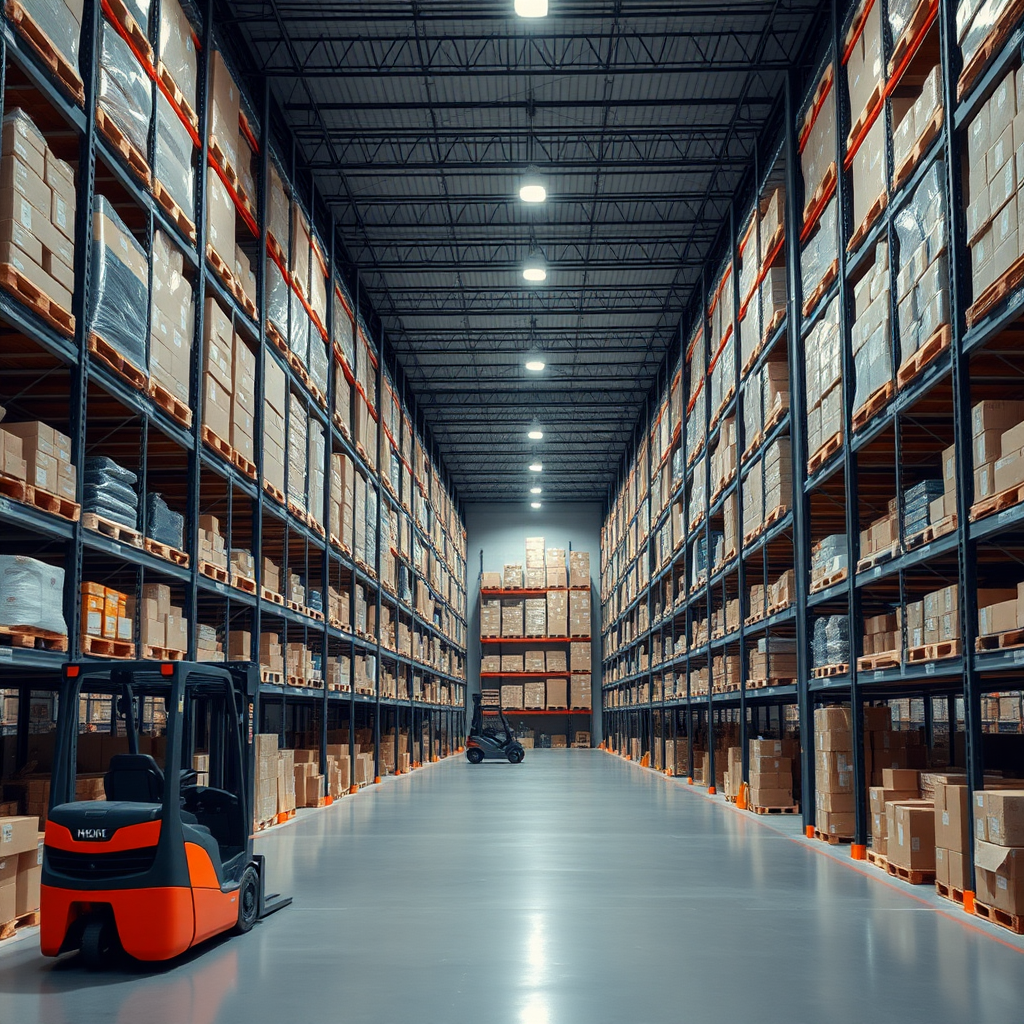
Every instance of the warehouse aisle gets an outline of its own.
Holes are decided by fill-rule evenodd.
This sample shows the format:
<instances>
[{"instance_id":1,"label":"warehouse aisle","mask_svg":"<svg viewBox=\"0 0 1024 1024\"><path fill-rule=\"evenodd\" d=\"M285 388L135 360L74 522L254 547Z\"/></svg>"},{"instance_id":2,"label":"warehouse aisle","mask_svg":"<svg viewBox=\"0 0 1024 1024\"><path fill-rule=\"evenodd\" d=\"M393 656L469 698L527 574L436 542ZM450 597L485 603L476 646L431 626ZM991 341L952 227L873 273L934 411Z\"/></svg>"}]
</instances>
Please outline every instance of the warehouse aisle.
<instances>
[{"instance_id":1,"label":"warehouse aisle","mask_svg":"<svg viewBox=\"0 0 1024 1024\"><path fill-rule=\"evenodd\" d=\"M281 829L259 844L272 861L275 886L295 895L295 905L243 937L222 942L167 970L86 974L70 957L58 965L40 958L33 943L20 943L0 956L0 1020L29 1024L282 1024L384 1024L480 1021L489 1024L711 1024L841 1024L876 1019L991 1024L1018 1019L1024 991L1023 954L762 824L698 797L681 786L598 752L531 751L522 767L494 763L473 767L456 758L386 784Z\"/></svg>"}]
</instances>

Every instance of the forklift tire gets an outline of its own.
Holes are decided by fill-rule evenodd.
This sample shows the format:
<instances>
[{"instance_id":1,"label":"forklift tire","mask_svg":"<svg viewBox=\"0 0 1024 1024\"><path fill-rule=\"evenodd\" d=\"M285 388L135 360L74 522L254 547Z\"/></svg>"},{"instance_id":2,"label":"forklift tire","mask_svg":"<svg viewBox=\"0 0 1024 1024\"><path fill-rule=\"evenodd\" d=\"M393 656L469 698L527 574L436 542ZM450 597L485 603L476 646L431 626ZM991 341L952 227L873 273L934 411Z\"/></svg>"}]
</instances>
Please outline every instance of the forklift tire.
<instances>
[{"instance_id":1,"label":"forklift tire","mask_svg":"<svg viewBox=\"0 0 1024 1024\"><path fill-rule=\"evenodd\" d=\"M98 971L106 966L117 945L116 930L111 920L105 916L95 916L89 919L83 929L80 947L80 954L87 969L91 971Z\"/></svg>"},{"instance_id":2,"label":"forklift tire","mask_svg":"<svg viewBox=\"0 0 1024 1024\"><path fill-rule=\"evenodd\" d=\"M513 764L518 764L522 762L523 758L523 754L516 750L508 752L508 761Z\"/></svg>"},{"instance_id":3,"label":"forklift tire","mask_svg":"<svg viewBox=\"0 0 1024 1024\"><path fill-rule=\"evenodd\" d=\"M484 752L478 748L469 748L466 753L468 761L473 764L480 764L484 758Z\"/></svg>"},{"instance_id":4,"label":"forklift tire","mask_svg":"<svg viewBox=\"0 0 1024 1024\"><path fill-rule=\"evenodd\" d=\"M238 920L233 930L233 934L243 934L249 932L258 919L259 913L260 878L256 868L250 865L243 873L238 890Z\"/></svg>"}]
</instances>

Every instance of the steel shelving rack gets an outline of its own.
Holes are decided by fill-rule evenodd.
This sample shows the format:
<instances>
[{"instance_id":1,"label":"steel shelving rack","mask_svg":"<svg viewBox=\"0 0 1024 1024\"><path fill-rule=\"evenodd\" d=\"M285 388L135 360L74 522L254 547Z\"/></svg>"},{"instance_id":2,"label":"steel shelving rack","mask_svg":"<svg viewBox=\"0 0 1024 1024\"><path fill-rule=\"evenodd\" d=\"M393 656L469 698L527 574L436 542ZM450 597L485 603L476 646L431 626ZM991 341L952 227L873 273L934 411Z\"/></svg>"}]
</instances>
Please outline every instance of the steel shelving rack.
<instances>
[{"instance_id":1,"label":"steel shelving rack","mask_svg":"<svg viewBox=\"0 0 1024 1024\"><path fill-rule=\"evenodd\" d=\"M698 295L652 390L609 498L602 548L602 600L613 605L604 622L603 686L606 746L628 755L633 741L663 764L665 740L683 736L692 741L683 774L694 775L692 740L705 738L714 786L714 732L728 721L738 726L746 779L748 737L798 730L801 742L801 800L804 826L813 832L815 799L813 709L838 700L854 706L854 775L858 782L854 852L867 843L861 707L874 702L923 701L920 723L930 747L945 733L951 763L965 767L971 792L982 786L992 714L983 704L988 695L1018 688L1021 648L978 650L978 587L1006 581L1021 558L1024 504L972 520L974 485L970 408L982 398L1023 398L1024 353L1011 334L1024 316L1024 290L1010 286L996 306L967 328L973 281L966 233L965 128L1007 71L1021 66L1022 24L997 26L1000 40L983 71L958 90L963 65L956 37L956 7L952 0L922 0L897 75L931 46L942 75L942 125L898 188L894 188L892 88L883 91L876 116L886 119L885 209L849 249L855 231L846 141L851 123L843 51L859 5L834 2L814 38L821 41L802 69L793 69L720 236L717 259L706 267ZM776 428L791 441L793 492L783 516L749 544L740 535L738 555L676 601L675 581L689 571L692 545L699 538L709 541L713 515L730 490L715 498L697 530L687 529L673 552L659 548L658 531L691 492L694 464L674 476L670 495L660 507L647 499L679 447L685 459L690 386L705 374L709 360L691 367L689 342L710 327L709 300L725 274L737 281L743 231L737 215L763 200L767 185L782 181L787 189L783 258L787 272L787 315L757 359L784 352L789 368L789 413ZM926 174L941 165L947 226L951 343L870 416L854 425L853 285L864 275L878 241L889 240L891 350L898 352L894 221ZM836 121L838 240L836 279L806 317L800 267L805 194L800 169L799 125L829 65L835 72L828 96ZM950 441L956 442L956 527L911 548L900 543L896 556L857 571L861 503L882 498L878 477L890 474L890 497L897 497ZM941 582L956 584L960 639L954 656L876 668L858 667L864 607L900 606ZM842 352L842 443L813 473L808 473L804 360L807 335L833 300L838 303ZM797 677L790 685L748 689L746 652L770 628L796 641ZM775 565L795 569L792 605L751 623L744 574L769 550ZM810 619L826 611L849 616L851 652L846 672L817 679L811 671ZM810 593L812 541L832 532L845 535L851 565L844 579ZM741 604L739 629L696 645L687 641L695 618L709 615L732 575ZM691 692L691 667L731 648L740 653L739 688L717 693L712 673L706 695ZM737 358L734 391L719 419L735 414L746 375ZM653 453L658 415L670 416L669 444ZM705 449L710 452L721 430L704 403ZM668 672L686 676L680 693L655 692ZM738 332L742 296L732 286L732 331ZM888 64L894 45L886 26L883 67ZM742 416L738 414L737 462L744 447ZM875 0L888 26L887 2ZM634 629L638 609L648 621ZM632 578L627 598L617 598Z\"/></svg>"},{"instance_id":2,"label":"steel shelving rack","mask_svg":"<svg viewBox=\"0 0 1024 1024\"><path fill-rule=\"evenodd\" d=\"M69 652L0 646L0 734L15 746L14 765L26 763L34 729L28 712L34 694L52 695L65 659L82 657L80 583L91 578L138 596L147 581L169 584L190 625L187 657L195 658L198 622L251 633L253 660L259 660L259 634L272 626L288 642L320 651L322 679L310 686L289 685L287 677L261 684L262 727L273 721L282 738L299 735L319 746L325 764L328 730L347 724L354 756L357 728L373 729L376 776L381 774L380 737L393 731L397 750L404 731L409 763L415 766L459 749L465 734L466 575L465 536L457 498L404 375L360 289L357 270L346 264L333 221L295 155L297 149L266 85L241 93L258 162L256 232L242 242L255 256L257 315L248 312L206 259L206 174L214 174L207 121L211 52L231 47L217 32L214 3L204 4L198 41L195 242L172 220L98 129L96 114L102 0L86 0L79 61L85 96L79 107L8 20L0 31L0 111L21 105L36 119L57 155L78 162L73 336L65 337L5 291L0 291L0 362L9 412L44 421L70 434L73 463L81 469L88 448L100 445L140 468L139 491L163 490L185 514L186 567L19 501L0 496L4 551L31 554L64 566ZM325 428L325 505L314 518L327 524L331 452L343 452L376 493L376 554L372 564L356 564L350 537L334 544L270 497L262 485L262 445L257 441L255 479L208 447L200 436L204 297L214 295L256 353L255 436L263 437L263 365L275 359L288 389ZM194 294L190 391L191 425L176 418L87 351L92 260L92 201L95 193L111 197L149 253L158 228L180 249ZM268 341L266 309L267 202L271 152L291 157L277 161L325 245L328 268L328 393L323 404ZM335 288L351 302L353 340L369 344L375 395L392 397L405 414L403 439L378 429L376 452L361 451L333 417L336 362L353 379L337 345L333 316ZM432 660L393 649L378 632L357 634L354 618L342 623L326 615L328 583L349 590L362 585L379 623L384 605L407 624L410 637L425 637L438 655ZM224 516L229 547L249 547L257 561L255 594L198 571L199 517L211 513ZM318 618L265 597L259 557L273 543L284 572L295 567L323 591L325 613ZM381 582L383 506L395 511L406 536L390 550L408 590L390 592ZM434 621L419 614L410 593L419 581L444 610ZM327 659L349 661L348 692L327 686ZM357 693L355 658L375 658L376 685ZM388 479L391 451L400 447L407 472L396 488ZM17 725L3 727L3 713L18 705ZM428 570L432 566L446 580L443 594ZM149 125L149 157L155 150L155 117ZM384 667L395 688L382 694ZM159 0L154 0L150 25L158 25ZM417 475L409 464L418 445ZM377 420L385 420L378 397Z\"/></svg>"}]
</instances>

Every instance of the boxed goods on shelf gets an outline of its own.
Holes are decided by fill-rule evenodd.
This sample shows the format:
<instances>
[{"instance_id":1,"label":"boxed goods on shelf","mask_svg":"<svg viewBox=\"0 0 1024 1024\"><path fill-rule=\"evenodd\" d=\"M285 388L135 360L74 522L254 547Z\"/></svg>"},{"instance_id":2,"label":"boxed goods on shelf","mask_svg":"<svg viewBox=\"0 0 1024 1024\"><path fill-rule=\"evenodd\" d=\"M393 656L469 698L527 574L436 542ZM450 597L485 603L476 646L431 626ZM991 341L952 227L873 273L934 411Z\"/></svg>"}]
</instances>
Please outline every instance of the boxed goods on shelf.
<instances>
[{"instance_id":1,"label":"boxed goods on shelf","mask_svg":"<svg viewBox=\"0 0 1024 1024\"><path fill-rule=\"evenodd\" d=\"M149 263L147 253L128 230L108 200L98 194L94 199L93 213L90 312L90 330L133 364L136 369L146 372L145 344L147 311L149 306Z\"/></svg>"},{"instance_id":2,"label":"boxed goods on shelf","mask_svg":"<svg viewBox=\"0 0 1024 1024\"><path fill-rule=\"evenodd\" d=\"M251 463L254 459L254 399L256 390L257 357L240 333L233 336L233 359L230 443L233 451ZM323 465L321 433L321 455L319 465Z\"/></svg>"},{"instance_id":3,"label":"boxed goods on shelf","mask_svg":"<svg viewBox=\"0 0 1024 1024\"><path fill-rule=\"evenodd\" d=\"M184 256L163 231L155 230L153 237L152 253L153 273L153 285L150 296L150 339L149 368L152 379L181 402L188 403L192 342L194 330L194 308L192 286L184 276Z\"/></svg>"},{"instance_id":4,"label":"boxed goods on shelf","mask_svg":"<svg viewBox=\"0 0 1024 1024\"><path fill-rule=\"evenodd\" d=\"M712 495L717 495L735 475L737 464L735 417L730 417L722 421L717 441L711 456L711 485Z\"/></svg>"},{"instance_id":5,"label":"boxed goods on shelf","mask_svg":"<svg viewBox=\"0 0 1024 1024\"><path fill-rule=\"evenodd\" d=\"M851 166L852 178L852 221L854 233L851 239L851 248L856 246L873 224L886 205L885 150L886 132L884 115L879 115L874 121L863 138L853 158ZM875 60L881 65L881 47L875 52ZM872 7L877 11L877 4Z\"/></svg>"},{"instance_id":6,"label":"boxed goods on shelf","mask_svg":"<svg viewBox=\"0 0 1024 1024\"><path fill-rule=\"evenodd\" d=\"M749 787L749 805L754 808L789 808L796 804L793 794L793 757L799 753L792 740L785 741L754 739L748 741L749 757L748 783Z\"/></svg>"},{"instance_id":7,"label":"boxed goods on shelf","mask_svg":"<svg viewBox=\"0 0 1024 1024\"><path fill-rule=\"evenodd\" d=\"M524 707L524 692L522 684L503 684L501 687L501 704L504 709L520 709Z\"/></svg>"},{"instance_id":8,"label":"boxed goods on shelf","mask_svg":"<svg viewBox=\"0 0 1024 1024\"><path fill-rule=\"evenodd\" d=\"M816 583L824 586L831 585L846 576L849 566L847 539L845 534L836 534L825 537L812 547L811 570L812 588Z\"/></svg>"},{"instance_id":9,"label":"boxed goods on shelf","mask_svg":"<svg viewBox=\"0 0 1024 1024\"><path fill-rule=\"evenodd\" d=\"M102 116L101 127L119 150L125 141L135 151L130 154L122 150L122 155L140 176L148 178L148 166L147 161L149 127L153 114L152 82L127 43L105 19L101 18L97 99L97 114Z\"/></svg>"},{"instance_id":10,"label":"boxed goods on shelf","mask_svg":"<svg viewBox=\"0 0 1024 1024\"><path fill-rule=\"evenodd\" d=\"M590 708L591 704L591 678L589 674L581 676L575 675L571 677L570 684L570 707L575 708Z\"/></svg>"},{"instance_id":11,"label":"boxed goods on shelf","mask_svg":"<svg viewBox=\"0 0 1024 1024\"><path fill-rule=\"evenodd\" d=\"M234 342L230 317L212 297L207 297L204 310L203 379L203 403L202 422L223 444L228 444L231 433L231 421L233 380Z\"/></svg>"},{"instance_id":12,"label":"boxed goods on shelf","mask_svg":"<svg viewBox=\"0 0 1024 1024\"><path fill-rule=\"evenodd\" d=\"M569 556L569 587L590 587L591 582L590 571L590 552L578 551L570 551Z\"/></svg>"},{"instance_id":13,"label":"boxed goods on shelf","mask_svg":"<svg viewBox=\"0 0 1024 1024\"><path fill-rule=\"evenodd\" d=\"M238 134L240 107L240 93L221 52L215 49L210 56L208 106L209 143L211 151L222 166L233 169L238 166Z\"/></svg>"},{"instance_id":14,"label":"boxed goods on shelf","mask_svg":"<svg viewBox=\"0 0 1024 1024\"><path fill-rule=\"evenodd\" d=\"M510 564L504 566L503 573L503 587L506 589L519 589L523 587L523 566L519 564Z\"/></svg>"},{"instance_id":15,"label":"boxed goods on shelf","mask_svg":"<svg viewBox=\"0 0 1024 1024\"><path fill-rule=\"evenodd\" d=\"M766 518L772 514L788 509L792 499L792 472L790 439L786 437L777 437L765 450L763 462L764 468L763 498Z\"/></svg>"},{"instance_id":16,"label":"boxed goods on shelf","mask_svg":"<svg viewBox=\"0 0 1024 1024\"><path fill-rule=\"evenodd\" d=\"M740 240L739 253L740 265L738 282L741 305L751 292L756 281L759 268L759 256L757 244L757 219L753 210L742 221L743 226L739 233Z\"/></svg>"},{"instance_id":17,"label":"boxed goods on shelf","mask_svg":"<svg viewBox=\"0 0 1024 1024\"><path fill-rule=\"evenodd\" d=\"M871 521L868 526L860 531L859 544L861 559L868 559L881 552L893 550L899 539L899 530L898 511L899 503L897 497L889 500L889 509L886 515L877 518Z\"/></svg>"},{"instance_id":18,"label":"boxed goods on shelf","mask_svg":"<svg viewBox=\"0 0 1024 1024\"><path fill-rule=\"evenodd\" d=\"M569 635L569 604L566 592L552 591L547 594L547 628L549 637L563 637Z\"/></svg>"},{"instance_id":19,"label":"boxed goods on shelf","mask_svg":"<svg viewBox=\"0 0 1024 1024\"><path fill-rule=\"evenodd\" d=\"M138 478L134 472L103 456L91 456L86 458L83 480L83 512L101 517L135 530L138 526L138 507L139 499L135 487Z\"/></svg>"},{"instance_id":20,"label":"boxed goods on shelf","mask_svg":"<svg viewBox=\"0 0 1024 1024\"><path fill-rule=\"evenodd\" d=\"M289 504L293 504L305 513L307 507L308 428L309 418L305 405L297 395L290 393L287 441L288 461L287 484L287 497ZM360 518L360 495L365 499L365 485L361 488L357 479L356 496L356 508L357 522ZM359 534L357 529L357 544Z\"/></svg>"},{"instance_id":21,"label":"boxed goods on shelf","mask_svg":"<svg viewBox=\"0 0 1024 1024\"><path fill-rule=\"evenodd\" d=\"M79 52L83 13L82 0L34 0L31 4L25 5L24 12L18 12L22 17L27 14L32 23L41 31L67 64L70 75L66 73L59 75L66 83L71 75L78 80L75 84L80 92L81 84L79 73ZM21 17L15 19L13 11L9 10L7 16L20 25ZM26 34L26 38L35 46L34 33Z\"/></svg>"},{"instance_id":22,"label":"boxed goods on shelf","mask_svg":"<svg viewBox=\"0 0 1024 1024\"><path fill-rule=\"evenodd\" d=\"M524 633L524 601L520 598L506 598L500 600L501 610L501 636L511 638L522 637Z\"/></svg>"},{"instance_id":23,"label":"boxed goods on shelf","mask_svg":"<svg viewBox=\"0 0 1024 1024\"><path fill-rule=\"evenodd\" d=\"M74 279L74 227L76 204L74 173L70 166L54 157L45 139L27 114L15 107L4 116L2 138L3 181L0 185L0 263L9 265L62 309L67 317L59 322L73 330L74 323L70 316Z\"/></svg>"},{"instance_id":24,"label":"boxed goods on shelf","mask_svg":"<svg viewBox=\"0 0 1024 1024\"><path fill-rule=\"evenodd\" d=\"M1009 487L1018 475L1018 467L1024 465L1019 456L1020 446L1017 439L1021 432L1019 426L1024 417L1024 402L1003 400L999 401L987 400L972 406L972 445L974 460L974 487L976 500L994 495ZM1009 447L1004 451L1004 437ZM1000 472L997 482L997 466Z\"/></svg>"},{"instance_id":25,"label":"boxed goods on shelf","mask_svg":"<svg viewBox=\"0 0 1024 1024\"><path fill-rule=\"evenodd\" d=\"M565 650L550 650L546 651L545 660L545 670L550 673L555 672L563 672L568 671L568 664Z\"/></svg>"},{"instance_id":26,"label":"boxed goods on shelf","mask_svg":"<svg viewBox=\"0 0 1024 1024\"><path fill-rule=\"evenodd\" d=\"M276 817L278 805L278 786L279 742L277 733L271 734L258 734L254 737L255 755L254 794L254 807L253 811L254 823L257 827L270 823Z\"/></svg>"},{"instance_id":27,"label":"boxed goods on shelf","mask_svg":"<svg viewBox=\"0 0 1024 1024\"><path fill-rule=\"evenodd\" d=\"M769 268L759 288L759 302L761 317L761 338L764 339L780 325L785 314L787 301L787 283L785 266Z\"/></svg>"},{"instance_id":28,"label":"boxed goods on shelf","mask_svg":"<svg viewBox=\"0 0 1024 1024\"><path fill-rule=\"evenodd\" d=\"M914 166L916 155L921 153L935 136L941 124L942 112L942 88L940 68L936 64L924 78L919 95L910 104L906 99L901 102L893 101L893 146L894 186L900 184Z\"/></svg>"},{"instance_id":29,"label":"boxed goods on shelf","mask_svg":"<svg viewBox=\"0 0 1024 1024\"><path fill-rule=\"evenodd\" d=\"M834 279L838 268L838 257L837 202L834 196L824 207L813 233L801 248L800 261L804 299L804 314L808 314L818 302Z\"/></svg>"},{"instance_id":30,"label":"boxed goods on shelf","mask_svg":"<svg viewBox=\"0 0 1024 1024\"><path fill-rule=\"evenodd\" d=\"M217 516L201 515L199 519L199 559L223 569L228 568L228 555L220 520Z\"/></svg>"},{"instance_id":31,"label":"boxed goods on shelf","mask_svg":"<svg viewBox=\"0 0 1024 1024\"><path fill-rule=\"evenodd\" d=\"M758 460L741 479L743 522L743 530L744 538L751 538L762 528L765 508L764 503L764 461Z\"/></svg>"},{"instance_id":32,"label":"boxed goods on shelf","mask_svg":"<svg viewBox=\"0 0 1024 1024\"><path fill-rule=\"evenodd\" d=\"M984 602L982 598L983 592L979 591L978 631L981 636L995 635L1019 629L1022 620L1020 595L1024 590L1024 584L1020 584L1017 589L1001 589L984 591Z\"/></svg>"},{"instance_id":33,"label":"boxed goods on shelf","mask_svg":"<svg viewBox=\"0 0 1024 1024\"><path fill-rule=\"evenodd\" d=\"M40 421L16 422L5 420L0 432L0 472L27 482L34 487L73 500L77 493L77 469L71 462L71 438Z\"/></svg>"},{"instance_id":34,"label":"boxed goods on shelf","mask_svg":"<svg viewBox=\"0 0 1024 1024\"><path fill-rule=\"evenodd\" d=\"M989 3L979 3L975 0L959 0L956 11L956 29L965 67L971 63L991 33L997 31L1012 6L1012 0L993 0Z\"/></svg>"},{"instance_id":35,"label":"boxed goods on shelf","mask_svg":"<svg viewBox=\"0 0 1024 1024\"><path fill-rule=\"evenodd\" d=\"M807 448L809 456L809 468L816 468L821 452L830 450L842 436L842 371L838 299L834 299L812 330L805 346L805 381L808 416L807 437Z\"/></svg>"},{"instance_id":36,"label":"boxed goods on shelf","mask_svg":"<svg viewBox=\"0 0 1024 1024\"><path fill-rule=\"evenodd\" d=\"M546 680L546 705L548 709L560 709L568 707L568 681L563 678L550 678Z\"/></svg>"},{"instance_id":37,"label":"boxed goods on shelf","mask_svg":"<svg viewBox=\"0 0 1024 1024\"><path fill-rule=\"evenodd\" d=\"M731 332L717 350L709 370L709 400L713 423L734 392L736 371L735 338ZM724 309L728 305L730 321L728 325L731 329L731 302L726 303L724 296L722 301L718 306Z\"/></svg>"},{"instance_id":38,"label":"boxed goods on shelf","mask_svg":"<svg viewBox=\"0 0 1024 1024\"><path fill-rule=\"evenodd\" d=\"M820 833L841 838L852 837L855 829L854 812L854 799L852 719L849 708L841 705L814 709L815 747L816 828Z\"/></svg>"},{"instance_id":39,"label":"boxed goods on shelf","mask_svg":"<svg viewBox=\"0 0 1024 1024\"><path fill-rule=\"evenodd\" d=\"M864 618L863 652L865 656L894 652L898 662L902 644L901 619L901 609L897 608L894 612Z\"/></svg>"},{"instance_id":40,"label":"boxed goods on shelf","mask_svg":"<svg viewBox=\"0 0 1024 1024\"><path fill-rule=\"evenodd\" d=\"M847 54L846 69L850 108L850 121L854 127L848 142L848 146L855 140L857 128L865 123L867 117L881 98L884 81L883 70L882 23L881 6L869 0L864 0L854 16L851 32L847 36ZM854 222L859 224L859 220L855 215ZM885 121L881 116L876 122Z\"/></svg>"},{"instance_id":41,"label":"boxed goods on shelf","mask_svg":"<svg viewBox=\"0 0 1024 1024\"><path fill-rule=\"evenodd\" d=\"M900 801L890 801L885 804L887 821L886 855L890 864L910 872L934 873L936 865L935 820L934 803L926 800L911 799Z\"/></svg>"},{"instance_id":42,"label":"boxed goods on shelf","mask_svg":"<svg viewBox=\"0 0 1024 1024\"><path fill-rule=\"evenodd\" d=\"M185 652L188 647L189 628L181 607L173 604L170 588L162 584L147 584L143 586L139 614L140 636L142 644L177 652ZM128 607L129 612L133 611L130 601ZM119 637L119 639L130 639L130 637ZM248 650L244 656L248 659Z\"/></svg>"},{"instance_id":43,"label":"boxed goods on shelf","mask_svg":"<svg viewBox=\"0 0 1024 1024\"><path fill-rule=\"evenodd\" d=\"M827 667L848 667L850 653L849 634L849 622L847 617L843 615L818 617L814 622L812 649L812 661L815 669Z\"/></svg>"},{"instance_id":44,"label":"boxed goods on shelf","mask_svg":"<svg viewBox=\"0 0 1024 1024\"><path fill-rule=\"evenodd\" d=\"M820 105L803 141L801 164L806 202L810 206L813 195L835 173L836 145L836 128L835 105L830 93ZM833 67L829 65L816 92L823 92L825 79L831 84L833 77Z\"/></svg>"},{"instance_id":45,"label":"boxed goods on shelf","mask_svg":"<svg viewBox=\"0 0 1024 1024\"><path fill-rule=\"evenodd\" d=\"M775 636L759 638L748 656L748 679L753 680L775 680L782 681L795 680L797 676L796 657L796 639Z\"/></svg>"},{"instance_id":46,"label":"boxed goods on shelf","mask_svg":"<svg viewBox=\"0 0 1024 1024\"><path fill-rule=\"evenodd\" d=\"M882 408L874 402L867 408L869 401L892 381L892 352L891 341L888 242L882 241L876 246L874 263L854 287L855 321L851 334L855 371L854 426L859 427ZM880 394L883 403L887 396Z\"/></svg>"},{"instance_id":47,"label":"boxed goods on shelf","mask_svg":"<svg viewBox=\"0 0 1024 1024\"><path fill-rule=\"evenodd\" d=\"M545 567L545 546L543 537L527 537L525 544L526 558L525 565L527 569L536 569Z\"/></svg>"},{"instance_id":48,"label":"boxed goods on shelf","mask_svg":"<svg viewBox=\"0 0 1024 1024\"><path fill-rule=\"evenodd\" d=\"M525 624L525 635L529 637L542 637L546 635L547 625L547 600L543 598L526 598L524 618Z\"/></svg>"},{"instance_id":49,"label":"boxed goods on shelf","mask_svg":"<svg viewBox=\"0 0 1024 1024\"><path fill-rule=\"evenodd\" d=\"M159 6L159 68L174 84L181 93L189 110L194 114L197 94L197 63L194 31L178 0L162 0Z\"/></svg>"},{"instance_id":50,"label":"boxed goods on shelf","mask_svg":"<svg viewBox=\"0 0 1024 1024\"><path fill-rule=\"evenodd\" d=\"M759 262L763 265L771 253L772 246L781 239L784 228L785 200L785 187L781 185L773 187L762 199L760 204L759 243Z\"/></svg>"},{"instance_id":51,"label":"boxed goods on shelf","mask_svg":"<svg viewBox=\"0 0 1024 1024\"><path fill-rule=\"evenodd\" d=\"M905 537L909 537L924 530L938 520L932 518L932 509L937 499L941 505L944 492L944 480L936 478L922 480L905 491L903 502L903 532Z\"/></svg>"},{"instance_id":52,"label":"boxed goods on shelf","mask_svg":"<svg viewBox=\"0 0 1024 1024\"><path fill-rule=\"evenodd\" d=\"M279 500L283 501L285 496L286 434L285 428L288 392L285 371L269 351L264 356L263 403L263 479L279 494Z\"/></svg>"},{"instance_id":53,"label":"boxed goods on shelf","mask_svg":"<svg viewBox=\"0 0 1024 1024\"><path fill-rule=\"evenodd\" d=\"M217 630L211 625L199 623L196 628L196 660L200 662L215 662L224 660L223 644L217 638Z\"/></svg>"},{"instance_id":54,"label":"boxed goods on shelf","mask_svg":"<svg viewBox=\"0 0 1024 1024\"><path fill-rule=\"evenodd\" d=\"M162 91L158 89L155 113L156 132L155 137L154 177L164 188L189 222L194 226L195 216L193 159L194 147L191 135ZM187 226L179 224L183 231L187 231Z\"/></svg>"}]
</instances>

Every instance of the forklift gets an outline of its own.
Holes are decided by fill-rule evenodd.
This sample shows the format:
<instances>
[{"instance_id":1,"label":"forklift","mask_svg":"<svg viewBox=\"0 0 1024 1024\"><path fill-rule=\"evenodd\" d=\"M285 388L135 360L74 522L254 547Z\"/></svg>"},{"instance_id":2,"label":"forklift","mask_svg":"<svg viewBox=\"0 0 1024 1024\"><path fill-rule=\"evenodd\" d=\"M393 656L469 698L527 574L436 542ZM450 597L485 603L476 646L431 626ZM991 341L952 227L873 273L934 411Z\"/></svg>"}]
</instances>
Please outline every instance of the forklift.
<instances>
[{"instance_id":1,"label":"forklift","mask_svg":"<svg viewBox=\"0 0 1024 1024\"><path fill-rule=\"evenodd\" d=\"M49 814L45 830L41 885L41 952L52 957L77 949L88 969L100 969L119 948L139 961L166 961L217 935L248 932L256 922L292 902L265 893L265 858L253 853L254 726L259 678L256 664L93 660L65 665L59 697ZM105 737L113 749L128 748L109 757L102 780L105 799L76 800L80 746L88 747L89 708L97 706L111 709ZM208 751L208 773L202 786L192 758L199 749Z\"/></svg>"},{"instance_id":2,"label":"forklift","mask_svg":"<svg viewBox=\"0 0 1024 1024\"><path fill-rule=\"evenodd\" d=\"M478 764L485 760L507 760L513 764L522 763L526 750L515 736L500 706L489 710L488 718L497 718L500 729L491 721L485 724L483 709L481 702L481 694L473 693L474 710L469 737L466 743L466 757L471 764Z\"/></svg>"}]
</instances>

